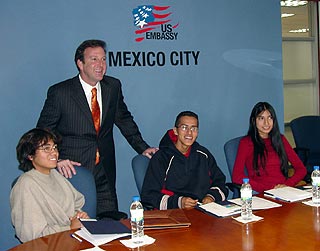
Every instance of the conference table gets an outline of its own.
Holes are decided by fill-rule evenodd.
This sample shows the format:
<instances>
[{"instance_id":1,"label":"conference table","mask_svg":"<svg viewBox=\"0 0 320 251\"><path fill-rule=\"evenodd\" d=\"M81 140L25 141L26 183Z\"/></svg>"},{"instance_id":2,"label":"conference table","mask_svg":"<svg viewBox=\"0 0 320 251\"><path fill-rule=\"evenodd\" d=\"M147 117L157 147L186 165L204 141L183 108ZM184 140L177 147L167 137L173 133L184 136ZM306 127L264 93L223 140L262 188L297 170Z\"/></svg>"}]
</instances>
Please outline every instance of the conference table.
<instances>
[{"instance_id":1,"label":"conference table","mask_svg":"<svg viewBox=\"0 0 320 251\"><path fill-rule=\"evenodd\" d=\"M290 203L275 201L283 205L280 207L263 210L254 211L254 214L263 218L262 220L245 224L238 222L231 217L220 218L203 212L196 209L184 210L191 223L191 227L176 229L154 230L148 230L144 233L156 240L153 244L140 247L131 250L144 251L151 251L158 250L173 251L182 250L186 251L201 250L224 250L228 251L235 250L243 250L247 251L256 250L260 251L267 250L295 250L299 251L320 250L320 208L308 206L300 202ZM61 251L80 250L92 248L92 244L84 240L80 242L69 236L74 231L66 231L33 240L17 246L9 250L12 251L31 251L40 250ZM113 251L130 250L126 247L117 239L111 242L98 247L104 250Z\"/></svg>"}]
</instances>

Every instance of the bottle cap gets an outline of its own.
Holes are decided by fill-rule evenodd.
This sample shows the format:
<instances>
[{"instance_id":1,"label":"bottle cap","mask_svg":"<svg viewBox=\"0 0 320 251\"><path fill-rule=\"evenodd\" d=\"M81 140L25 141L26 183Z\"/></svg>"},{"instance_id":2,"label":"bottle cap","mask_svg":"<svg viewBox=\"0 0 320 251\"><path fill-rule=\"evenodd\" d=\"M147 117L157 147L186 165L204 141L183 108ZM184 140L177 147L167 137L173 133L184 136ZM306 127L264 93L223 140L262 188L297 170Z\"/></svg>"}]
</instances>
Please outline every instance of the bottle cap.
<instances>
[{"instance_id":1,"label":"bottle cap","mask_svg":"<svg viewBox=\"0 0 320 251\"><path fill-rule=\"evenodd\" d=\"M243 178L243 183L249 183L249 178Z\"/></svg>"},{"instance_id":2,"label":"bottle cap","mask_svg":"<svg viewBox=\"0 0 320 251\"><path fill-rule=\"evenodd\" d=\"M319 166L314 166L314 170L319 170Z\"/></svg>"},{"instance_id":3,"label":"bottle cap","mask_svg":"<svg viewBox=\"0 0 320 251\"><path fill-rule=\"evenodd\" d=\"M134 201L140 201L140 196L133 196L132 199Z\"/></svg>"}]
</instances>

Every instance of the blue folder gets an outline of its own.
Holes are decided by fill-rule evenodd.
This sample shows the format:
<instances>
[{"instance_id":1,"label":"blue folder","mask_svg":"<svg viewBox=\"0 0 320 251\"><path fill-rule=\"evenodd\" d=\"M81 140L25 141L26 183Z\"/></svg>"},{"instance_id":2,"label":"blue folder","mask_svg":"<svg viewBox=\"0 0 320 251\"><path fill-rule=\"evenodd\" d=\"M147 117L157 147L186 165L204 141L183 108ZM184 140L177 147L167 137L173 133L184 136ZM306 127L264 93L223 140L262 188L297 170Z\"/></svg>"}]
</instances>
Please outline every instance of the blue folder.
<instances>
[{"instance_id":1,"label":"blue folder","mask_svg":"<svg viewBox=\"0 0 320 251\"><path fill-rule=\"evenodd\" d=\"M130 229L119 221L110 220L104 219L105 220L91 221L84 221L86 220L81 221L81 222L86 229L92 234L119 234L126 233L131 234L131 229Z\"/></svg>"}]
</instances>

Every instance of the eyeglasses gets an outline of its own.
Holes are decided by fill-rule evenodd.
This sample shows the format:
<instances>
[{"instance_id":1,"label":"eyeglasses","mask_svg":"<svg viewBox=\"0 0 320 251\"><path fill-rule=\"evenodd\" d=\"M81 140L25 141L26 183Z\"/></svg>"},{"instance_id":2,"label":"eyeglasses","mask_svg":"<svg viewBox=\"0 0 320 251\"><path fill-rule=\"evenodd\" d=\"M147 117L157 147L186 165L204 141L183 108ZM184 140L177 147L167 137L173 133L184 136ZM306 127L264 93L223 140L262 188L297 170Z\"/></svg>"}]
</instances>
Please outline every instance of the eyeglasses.
<instances>
[{"instance_id":1,"label":"eyeglasses","mask_svg":"<svg viewBox=\"0 0 320 251\"><path fill-rule=\"evenodd\" d=\"M198 130L199 130L197 126L191 126L189 127L188 125L184 125L184 124L179 126L176 128L180 128L182 131L186 131L190 130L192 132L198 132Z\"/></svg>"},{"instance_id":2,"label":"eyeglasses","mask_svg":"<svg viewBox=\"0 0 320 251\"><path fill-rule=\"evenodd\" d=\"M47 153L51 153L53 151L57 152L58 151L58 147L56 144L52 146L48 145L43 145L38 147L40 148L37 149L42 150Z\"/></svg>"}]
</instances>

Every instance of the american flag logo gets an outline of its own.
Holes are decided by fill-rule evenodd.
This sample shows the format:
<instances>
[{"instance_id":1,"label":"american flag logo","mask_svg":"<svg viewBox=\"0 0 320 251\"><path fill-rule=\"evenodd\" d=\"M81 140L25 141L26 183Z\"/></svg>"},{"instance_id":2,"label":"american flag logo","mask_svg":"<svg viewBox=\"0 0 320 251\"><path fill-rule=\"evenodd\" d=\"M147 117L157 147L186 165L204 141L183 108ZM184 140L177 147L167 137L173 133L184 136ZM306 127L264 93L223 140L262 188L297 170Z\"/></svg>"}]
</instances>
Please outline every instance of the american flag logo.
<instances>
[{"instance_id":1,"label":"american flag logo","mask_svg":"<svg viewBox=\"0 0 320 251\"><path fill-rule=\"evenodd\" d=\"M135 39L136 42L140 42L145 39L143 35L147 32L151 31L158 28L163 24L169 23L171 21L170 18L172 12L169 12L169 10L170 6L164 6L146 5L142 5L132 10L133 17L134 21L134 24L136 28L135 33L137 36ZM179 24L175 24L172 28L176 28Z\"/></svg>"}]
</instances>

